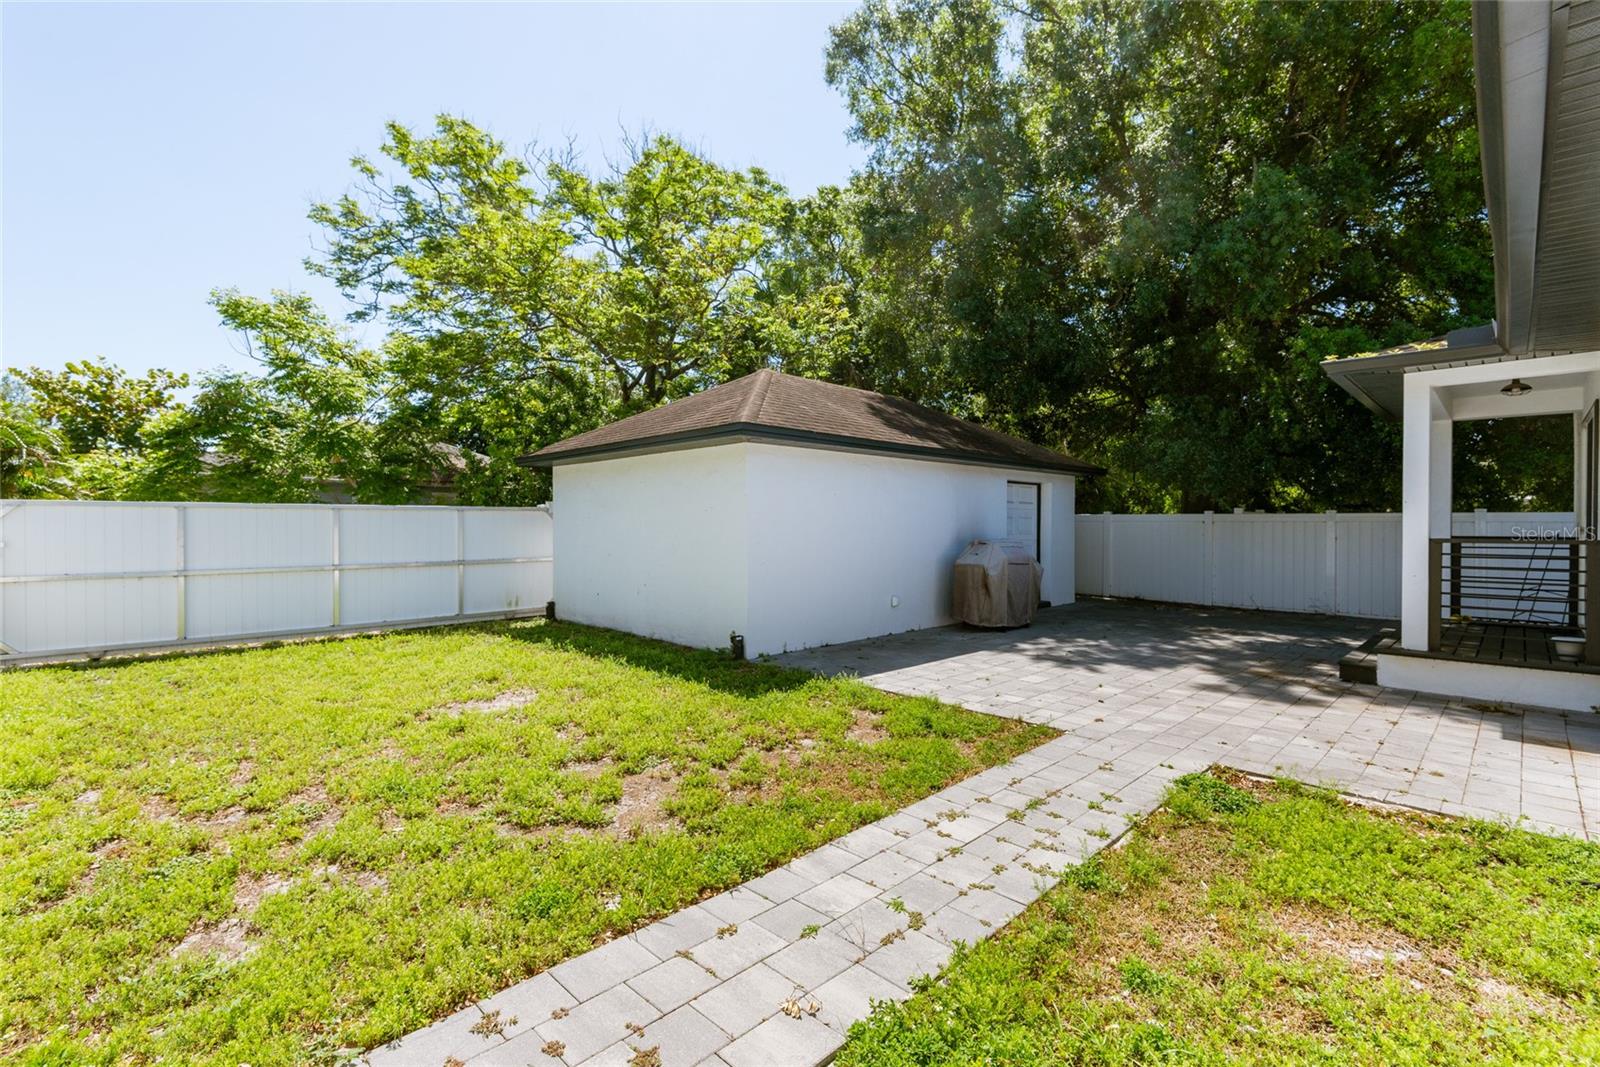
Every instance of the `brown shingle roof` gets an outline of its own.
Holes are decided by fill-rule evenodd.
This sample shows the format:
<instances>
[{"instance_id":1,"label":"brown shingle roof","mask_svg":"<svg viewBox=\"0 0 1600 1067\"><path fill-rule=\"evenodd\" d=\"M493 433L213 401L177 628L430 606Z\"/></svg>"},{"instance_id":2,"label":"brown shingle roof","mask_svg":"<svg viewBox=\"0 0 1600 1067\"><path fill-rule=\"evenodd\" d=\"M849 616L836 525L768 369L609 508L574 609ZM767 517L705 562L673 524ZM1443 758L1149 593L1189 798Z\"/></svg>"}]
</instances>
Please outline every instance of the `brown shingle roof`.
<instances>
[{"instance_id":1,"label":"brown shingle roof","mask_svg":"<svg viewBox=\"0 0 1600 1067\"><path fill-rule=\"evenodd\" d=\"M518 460L526 466L543 466L620 452L646 452L729 439L751 439L879 451L937 460L971 462L1084 474L1103 473L1102 469L1067 455L899 398L763 369L730 382L545 447Z\"/></svg>"}]
</instances>

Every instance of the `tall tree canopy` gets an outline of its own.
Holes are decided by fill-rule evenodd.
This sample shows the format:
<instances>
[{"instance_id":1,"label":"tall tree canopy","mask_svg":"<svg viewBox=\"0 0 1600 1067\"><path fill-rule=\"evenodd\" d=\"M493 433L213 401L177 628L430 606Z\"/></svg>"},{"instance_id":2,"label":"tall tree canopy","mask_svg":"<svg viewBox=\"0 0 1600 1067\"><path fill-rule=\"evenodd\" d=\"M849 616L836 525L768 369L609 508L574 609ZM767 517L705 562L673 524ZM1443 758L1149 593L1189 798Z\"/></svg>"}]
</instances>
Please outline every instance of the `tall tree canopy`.
<instances>
[{"instance_id":1,"label":"tall tree canopy","mask_svg":"<svg viewBox=\"0 0 1600 1067\"><path fill-rule=\"evenodd\" d=\"M1397 435L1329 385L1316 366L1322 358L1416 338L1492 315L1492 275L1475 136L1469 13L1464 3L1279 4L1029 0L1012 7L987 0L870 0L835 30L826 72L847 100L871 159L858 181L863 242L876 268L873 299L901 306L916 364L943 368L971 410L1106 462L1114 472L1099 489L1102 505L1143 509L1238 505L1254 507L1393 506Z\"/></svg>"},{"instance_id":2,"label":"tall tree canopy","mask_svg":"<svg viewBox=\"0 0 1600 1067\"><path fill-rule=\"evenodd\" d=\"M358 157L359 187L335 203L317 205L311 215L327 236L326 250L307 267L334 280L363 318L383 318L394 331L393 364L421 418L460 424L465 408L494 408L498 415L475 446L524 450L591 425L610 414L643 408L768 363L807 356L844 325L835 301L826 290L775 292L766 279L791 204L784 190L759 170L724 169L668 137L650 136L626 143L624 159L594 177L568 160L514 157L500 142L461 118L441 117L432 136L422 137L395 123L382 147L383 165Z\"/></svg>"},{"instance_id":3,"label":"tall tree canopy","mask_svg":"<svg viewBox=\"0 0 1600 1067\"><path fill-rule=\"evenodd\" d=\"M765 366L906 396L1102 461L1112 472L1081 489L1083 506L1133 510L1391 508L1398 504L1398 427L1369 414L1325 379L1318 362L1489 319L1494 286L1474 120L1470 17L1466 1L1283 4L1253 0L869 0L835 27L824 73L844 97L869 160L847 184L794 198L761 169L727 169L669 136L629 138L616 161L590 171L567 157L515 151L462 117L442 116L428 132L390 124L377 154L357 157L348 195L312 207L322 247L305 265L344 293L347 316L382 333L368 349L303 297L217 295L221 317L250 339L258 373L206 375L190 403L172 406L173 377L129 378L101 364L72 365L65 376L30 371L32 394L9 407L12 438L34 434L29 484L44 492L38 457L66 448L77 492L144 495L187 491L291 500L321 479L353 480L363 501L405 500L441 442L484 454L458 482L468 503L531 503L545 498L549 480L512 462L543 444ZM1563 508L1559 429L1504 425L1462 433L1459 502Z\"/></svg>"}]
</instances>

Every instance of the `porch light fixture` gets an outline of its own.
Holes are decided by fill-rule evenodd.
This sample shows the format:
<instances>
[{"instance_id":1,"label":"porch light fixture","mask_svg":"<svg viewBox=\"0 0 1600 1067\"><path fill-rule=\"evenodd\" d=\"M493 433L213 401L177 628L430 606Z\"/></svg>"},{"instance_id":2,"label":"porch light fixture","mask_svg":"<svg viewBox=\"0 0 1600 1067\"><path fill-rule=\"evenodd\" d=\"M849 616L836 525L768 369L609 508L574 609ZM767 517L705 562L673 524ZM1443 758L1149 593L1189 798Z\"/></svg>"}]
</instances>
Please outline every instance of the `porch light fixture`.
<instances>
[{"instance_id":1,"label":"porch light fixture","mask_svg":"<svg viewBox=\"0 0 1600 1067\"><path fill-rule=\"evenodd\" d=\"M1513 397L1519 397L1527 393L1532 391L1532 387L1521 381L1521 378L1515 378L1499 390L1502 394Z\"/></svg>"}]
</instances>

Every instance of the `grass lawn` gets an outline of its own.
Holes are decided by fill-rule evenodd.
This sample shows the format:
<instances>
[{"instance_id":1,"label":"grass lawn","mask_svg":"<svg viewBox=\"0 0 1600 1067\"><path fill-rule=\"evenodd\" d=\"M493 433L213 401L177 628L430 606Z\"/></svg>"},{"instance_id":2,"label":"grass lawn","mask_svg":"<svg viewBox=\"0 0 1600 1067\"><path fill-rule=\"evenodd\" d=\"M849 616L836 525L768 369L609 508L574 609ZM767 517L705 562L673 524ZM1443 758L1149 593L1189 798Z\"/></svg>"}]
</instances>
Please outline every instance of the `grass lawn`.
<instances>
[{"instance_id":1,"label":"grass lawn","mask_svg":"<svg viewBox=\"0 0 1600 1067\"><path fill-rule=\"evenodd\" d=\"M23 1063L148 1062L304 1063L379 1044L635 926L725 888L1046 739L1048 731L866 687L570 625L529 621L0 675L0 1058Z\"/></svg>"},{"instance_id":2,"label":"grass lawn","mask_svg":"<svg viewBox=\"0 0 1600 1067\"><path fill-rule=\"evenodd\" d=\"M854 1029L837 1062L844 1065L1081 1063L1436 1064L1600 1062L1600 847L1485 824L1375 812L1287 783L1269 785L1197 775L1180 780L1166 808L1142 822L1125 846L1081 867L992 940L956 954L944 975L903 1005L884 1005Z\"/></svg>"}]
</instances>

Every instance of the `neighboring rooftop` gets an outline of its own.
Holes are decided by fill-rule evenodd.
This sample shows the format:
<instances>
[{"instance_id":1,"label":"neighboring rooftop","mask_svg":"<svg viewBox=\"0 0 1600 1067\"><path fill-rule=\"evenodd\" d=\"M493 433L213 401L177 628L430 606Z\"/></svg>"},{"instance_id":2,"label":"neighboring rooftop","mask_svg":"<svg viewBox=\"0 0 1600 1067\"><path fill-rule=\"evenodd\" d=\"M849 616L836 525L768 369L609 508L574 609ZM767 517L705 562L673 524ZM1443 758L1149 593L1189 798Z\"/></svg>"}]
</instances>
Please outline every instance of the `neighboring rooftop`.
<instances>
[{"instance_id":1,"label":"neighboring rooftop","mask_svg":"<svg viewBox=\"0 0 1600 1067\"><path fill-rule=\"evenodd\" d=\"M1103 469L1056 451L897 397L799 377L766 369L551 445L517 461L526 466L544 466L623 453L638 453L739 440L762 440L791 444L873 451L941 461L975 463L1080 474L1103 474Z\"/></svg>"}]
</instances>

